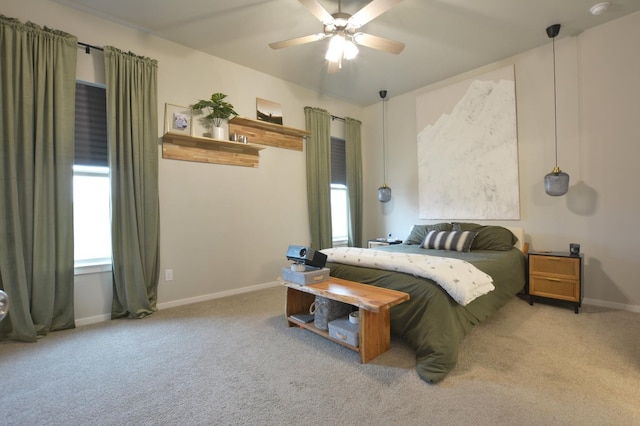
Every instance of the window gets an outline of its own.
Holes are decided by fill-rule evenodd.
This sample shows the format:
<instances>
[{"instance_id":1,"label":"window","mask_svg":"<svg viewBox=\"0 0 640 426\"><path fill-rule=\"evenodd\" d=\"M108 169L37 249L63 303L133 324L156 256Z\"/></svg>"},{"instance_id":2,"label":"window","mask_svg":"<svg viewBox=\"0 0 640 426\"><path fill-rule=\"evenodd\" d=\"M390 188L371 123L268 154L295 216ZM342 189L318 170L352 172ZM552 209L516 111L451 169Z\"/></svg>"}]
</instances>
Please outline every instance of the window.
<instances>
[{"instance_id":1,"label":"window","mask_svg":"<svg viewBox=\"0 0 640 426\"><path fill-rule=\"evenodd\" d=\"M111 265L110 194L110 184L108 162L106 116L106 92L105 87L79 82L76 85L76 105L73 190L74 234L74 254L76 273L86 273L105 269L101 268L96 269L95 265Z\"/></svg>"},{"instance_id":2,"label":"window","mask_svg":"<svg viewBox=\"0 0 640 426\"><path fill-rule=\"evenodd\" d=\"M331 139L331 205L332 227L332 238L334 246L347 245L348 241L348 197L346 181L345 140L333 137Z\"/></svg>"},{"instance_id":3,"label":"window","mask_svg":"<svg viewBox=\"0 0 640 426\"><path fill-rule=\"evenodd\" d=\"M342 245L346 245L348 241L348 221L347 214L348 210L347 203L347 187L344 185L339 185L331 184L331 203L332 225L332 239L335 246Z\"/></svg>"},{"instance_id":4,"label":"window","mask_svg":"<svg viewBox=\"0 0 640 426\"><path fill-rule=\"evenodd\" d=\"M92 167L75 165L74 170L73 184L74 218L74 255L76 266L111 263L110 199L110 190L109 169L105 167Z\"/></svg>"}]
</instances>

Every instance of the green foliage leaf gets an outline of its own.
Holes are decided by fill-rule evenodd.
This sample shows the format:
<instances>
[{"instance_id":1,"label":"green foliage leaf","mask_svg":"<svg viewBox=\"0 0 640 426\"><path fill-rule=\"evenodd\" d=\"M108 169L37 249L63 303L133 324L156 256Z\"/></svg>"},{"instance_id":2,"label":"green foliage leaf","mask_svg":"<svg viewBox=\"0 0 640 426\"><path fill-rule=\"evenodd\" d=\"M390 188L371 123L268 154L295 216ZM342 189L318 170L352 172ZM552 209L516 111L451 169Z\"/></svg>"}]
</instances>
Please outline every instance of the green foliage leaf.
<instances>
[{"instance_id":1,"label":"green foliage leaf","mask_svg":"<svg viewBox=\"0 0 640 426\"><path fill-rule=\"evenodd\" d=\"M233 105L223 100L228 96L226 94L220 93L213 93L210 99L206 100L200 100L191 106L192 110L204 111L206 114L205 119L213 122L216 127L220 127L223 120L227 120L238 115Z\"/></svg>"}]
</instances>

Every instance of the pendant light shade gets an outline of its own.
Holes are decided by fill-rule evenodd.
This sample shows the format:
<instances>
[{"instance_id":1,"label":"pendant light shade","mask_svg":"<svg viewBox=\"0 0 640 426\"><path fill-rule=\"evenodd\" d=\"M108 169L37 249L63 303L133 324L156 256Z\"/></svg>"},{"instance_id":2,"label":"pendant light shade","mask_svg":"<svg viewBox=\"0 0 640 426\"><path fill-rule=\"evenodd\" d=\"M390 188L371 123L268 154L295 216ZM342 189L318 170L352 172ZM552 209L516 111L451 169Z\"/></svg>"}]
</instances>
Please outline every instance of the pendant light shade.
<instances>
[{"instance_id":1,"label":"pendant light shade","mask_svg":"<svg viewBox=\"0 0 640 426\"><path fill-rule=\"evenodd\" d=\"M381 90L379 94L382 100L382 124L383 130L382 134L383 156L383 174L384 182L382 186L378 188L378 201L385 203L390 201L392 192L391 188L386 184L386 134L385 123L386 119L385 108L385 104L387 92L386 90Z\"/></svg>"},{"instance_id":2,"label":"pendant light shade","mask_svg":"<svg viewBox=\"0 0 640 426\"><path fill-rule=\"evenodd\" d=\"M390 201L392 192L390 187L385 184L382 185L384 186L379 187L378 190L378 200L381 202L386 202Z\"/></svg>"},{"instance_id":3,"label":"pendant light shade","mask_svg":"<svg viewBox=\"0 0 640 426\"><path fill-rule=\"evenodd\" d=\"M544 179L546 194L552 196L562 196L568 192L569 182L569 175L561 171L557 163L557 108L556 77L556 71L555 38L559 33L561 25L559 24L555 24L546 28L546 32L548 37L552 38L553 52L553 73L554 95L554 119L555 141L555 166L551 173L547 174Z\"/></svg>"},{"instance_id":4,"label":"pendant light shade","mask_svg":"<svg viewBox=\"0 0 640 426\"><path fill-rule=\"evenodd\" d=\"M553 171L547 174L544 179L545 187L545 191L547 195L554 196L562 196L568 192L569 180L569 176L567 173L563 172L556 166Z\"/></svg>"}]
</instances>

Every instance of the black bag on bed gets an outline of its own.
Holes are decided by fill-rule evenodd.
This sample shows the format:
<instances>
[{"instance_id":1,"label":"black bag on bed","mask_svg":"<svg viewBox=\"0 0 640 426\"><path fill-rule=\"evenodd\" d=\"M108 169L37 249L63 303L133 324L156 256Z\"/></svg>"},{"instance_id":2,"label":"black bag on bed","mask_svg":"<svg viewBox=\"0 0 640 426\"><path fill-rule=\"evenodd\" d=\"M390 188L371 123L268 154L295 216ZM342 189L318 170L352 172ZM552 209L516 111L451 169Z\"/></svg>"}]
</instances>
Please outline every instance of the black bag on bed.
<instances>
[{"instance_id":1,"label":"black bag on bed","mask_svg":"<svg viewBox=\"0 0 640 426\"><path fill-rule=\"evenodd\" d=\"M314 315L314 324L316 328L323 330L328 330L328 323L334 320L348 315L353 309L351 305L320 296L316 296L314 302L311 306L309 312Z\"/></svg>"}]
</instances>

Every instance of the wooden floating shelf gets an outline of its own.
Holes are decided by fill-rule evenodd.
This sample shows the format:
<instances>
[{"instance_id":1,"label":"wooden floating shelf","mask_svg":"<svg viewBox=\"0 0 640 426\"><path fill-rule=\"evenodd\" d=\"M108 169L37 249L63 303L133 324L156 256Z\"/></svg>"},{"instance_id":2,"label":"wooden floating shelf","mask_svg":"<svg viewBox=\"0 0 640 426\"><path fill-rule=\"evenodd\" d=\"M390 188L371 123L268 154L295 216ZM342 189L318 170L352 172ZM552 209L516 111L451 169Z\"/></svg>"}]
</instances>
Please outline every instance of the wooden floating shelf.
<instances>
[{"instance_id":1,"label":"wooden floating shelf","mask_svg":"<svg viewBox=\"0 0 640 426\"><path fill-rule=\"evenodd\" d=\"M245 144L237 142L220 140L173 133L166 133L163 137L163 158L169 159L198 162L249 167L258 167L259 159L259 151L266 147L254 144Z\"/></svg>"},{"instance_id":2,"label":"wooden floating shelf","mask_svg":"<svg viewBox=\"0 0 640 426\"><path fill-rule=\"evenodd\" d=\"M240 117L236 117L229 121L229 134L245 135L249 141L263 145L300 151L303 151L303 143L304 137L310 135L310 132L294 128L268 122Z\"/></svg>"}]
</instances>

